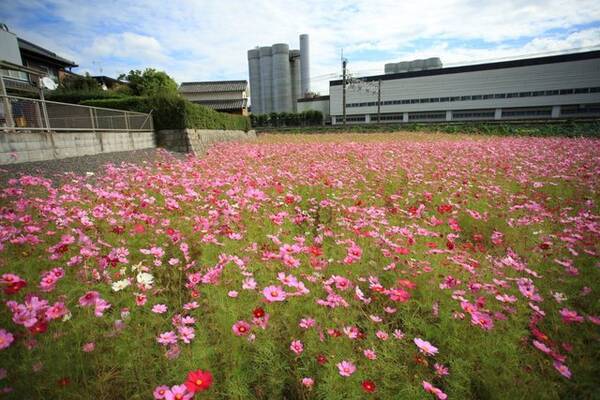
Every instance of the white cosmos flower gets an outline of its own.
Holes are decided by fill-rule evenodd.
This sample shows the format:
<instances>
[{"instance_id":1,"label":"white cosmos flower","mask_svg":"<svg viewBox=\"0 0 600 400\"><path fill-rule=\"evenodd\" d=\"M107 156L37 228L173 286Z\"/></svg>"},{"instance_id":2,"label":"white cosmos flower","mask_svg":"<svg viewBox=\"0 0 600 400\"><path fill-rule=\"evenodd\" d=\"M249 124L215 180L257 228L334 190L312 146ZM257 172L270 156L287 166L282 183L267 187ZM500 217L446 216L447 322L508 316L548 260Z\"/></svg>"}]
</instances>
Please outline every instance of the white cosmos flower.
<instances>
[{"instance_id":1,"label":"white cosmos flower","mask_svg":"<svg viewBox=\"0 0 600 400\"><path fill-rule=\"evenodd\" d=\"M154 277L150 273L142 272L138 273L138 274L136 278L138 283L142 284L149 287L153 284Z\"/></svg>"},{"instance_id":2,"label":"white cosmos flower","mask_svg":"<svg viewBox=\"0 0 600 400\"><path fill-rule=\"evenodd\" d=\"M112 283L112 290L116 292L117 292L124 289L129 286L130 286L131 282L127 279L122 279L124 280L115 281L117 282Z\"/></svg>"}]
</instances>

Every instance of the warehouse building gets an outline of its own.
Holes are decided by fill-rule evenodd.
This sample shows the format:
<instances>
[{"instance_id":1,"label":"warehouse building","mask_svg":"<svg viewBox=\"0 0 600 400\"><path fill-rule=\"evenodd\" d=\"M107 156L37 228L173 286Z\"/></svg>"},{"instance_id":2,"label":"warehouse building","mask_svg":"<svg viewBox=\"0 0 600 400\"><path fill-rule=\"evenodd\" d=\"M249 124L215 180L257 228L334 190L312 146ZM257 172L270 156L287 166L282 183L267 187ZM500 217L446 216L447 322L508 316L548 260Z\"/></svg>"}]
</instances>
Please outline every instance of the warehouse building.
<instances>
[{"instance_id":1,"label":"warehouse building","mask_svg":"<svg viewBox=\"0 0 600 400\"><path fill-rule=\"evenodd\" d=\"M272 46L258 47L254 49L248 50L248 59L252 113L256 115L274 112L297 112L297 99L303 97L310 90L309 45L309 36L303 33L300 37L300 50L290 50L288 44L280 43Z\"/></svg>"},{"instance_id":2,"label":"warehouse building","mask_svg":"<svg viewBox=\"0 0 600 400\"><path fill-rule=\"evenodd\" d=\"M386 74L361 78L362 82L381 83L379 114L381 122L419 122L537 119L600 117L600 51L584 52L489 63L445 68L441 68L441 62L429 62L434 67L428 68L425 62L422 69L412 64L388 65ZM346 123L366 123L378 121L378 94L348 89L346 93ZM330 81L330 108L332 124L342 124L342 80Z\"/></svg>"},{"instance_id":3,"label":"warehouse building","mask_svg":"<svg viewBox=\"0 0 600 400\"><path fill-rule=\"evenodd\" d=\"M184 82L179 86L179 91L184 98L194 103L202 105L220 112L224 112L233 114L248 115L248 83L244 80L232 80L230 81L215 81L193 82Z\"/></svg>"}]
</instances>

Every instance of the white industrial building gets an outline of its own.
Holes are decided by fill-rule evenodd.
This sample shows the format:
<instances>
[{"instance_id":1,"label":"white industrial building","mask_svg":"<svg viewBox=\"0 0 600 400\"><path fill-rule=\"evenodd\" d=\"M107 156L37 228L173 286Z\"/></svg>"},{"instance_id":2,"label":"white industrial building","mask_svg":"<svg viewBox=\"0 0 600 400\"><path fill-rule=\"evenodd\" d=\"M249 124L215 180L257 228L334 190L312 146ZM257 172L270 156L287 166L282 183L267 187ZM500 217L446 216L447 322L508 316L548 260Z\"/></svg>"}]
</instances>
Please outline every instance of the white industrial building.
<instances>
[{"instance_id":1,"label":"white industrial building","mask_svg":"<svg viewBox=\"0 0 600 400\"><path fill-rule=\"evenodd\" d=\"M310 79L309 40L308 35L304 34L300 36L300 50L290 50L288 44L279 43L272 46L258 47L254 49L248 50L248 60L250 85L251 107L252 113L256 115L274 112L297 112L297 99L303 97L310 89Z\"/></svg>"},{"instance_id":2,"label":"white industrial building","mask_svg":"<svg viewBox=\"0 0 600 400\"><path fill-rule=\"evenodd\" d=\"M388 72L400 69L404 71L360 78L363 81L376 83L381 82L380 122L391 122L497 120L569 118L600 116L600 51L584 52L446 68L435 62L432 69L415 70L414 66L404 64L386 67ZM378 93L350 90L347 86L346 97L346 123L367 123L377 121L378 109ZM332 124L342 124L342 80L330 81L330 109ZM423 63L423 68L427 68L427 63Z\"/></svg>"}]
</instances>

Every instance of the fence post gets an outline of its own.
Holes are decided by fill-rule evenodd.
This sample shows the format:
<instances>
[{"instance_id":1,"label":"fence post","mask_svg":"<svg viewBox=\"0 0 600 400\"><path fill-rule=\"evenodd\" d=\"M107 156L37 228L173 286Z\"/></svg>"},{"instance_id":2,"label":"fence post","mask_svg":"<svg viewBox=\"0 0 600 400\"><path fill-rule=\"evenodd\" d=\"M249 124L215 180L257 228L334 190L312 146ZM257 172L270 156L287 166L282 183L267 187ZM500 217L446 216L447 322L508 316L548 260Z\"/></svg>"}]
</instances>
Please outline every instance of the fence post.
<instances>
[{"instance_id":1,"label":"fence post","mask_svg":"<svg viewBox=\"0 0 600 400\"><path fill-rule=\"evenodd\" d=\"M92 129L95 133L96 127L94 116L94 109L92 108L89 109L90 113L90 117Z\"/></svg>"},{"instance_id":2,"label":"fence post","mask_svg":"<svg viewBox=\"0 0 600 400\"><path fill-rule=\"evenodd\" d=\"M11 105L9 99L8 99L3 77L0 73L0 94L2 95L3 99L4 106L5 112L4 112L6 123L9 128L14 128L14 121L13 119Z\"/></svg>"},{"instance_id":3,"label":"fence post","mask_svg":"<svg viewBox=\"0 0 600 400\"><path fill-rule=\"evenodd\" d=\"M130 129L129 115L127 111L125 111L124 114L125 122L125 126L129 136L131 145L131 149L134 150L135 148L135 144L133 136L133 132Z\"/></svg>"}]
</instances>

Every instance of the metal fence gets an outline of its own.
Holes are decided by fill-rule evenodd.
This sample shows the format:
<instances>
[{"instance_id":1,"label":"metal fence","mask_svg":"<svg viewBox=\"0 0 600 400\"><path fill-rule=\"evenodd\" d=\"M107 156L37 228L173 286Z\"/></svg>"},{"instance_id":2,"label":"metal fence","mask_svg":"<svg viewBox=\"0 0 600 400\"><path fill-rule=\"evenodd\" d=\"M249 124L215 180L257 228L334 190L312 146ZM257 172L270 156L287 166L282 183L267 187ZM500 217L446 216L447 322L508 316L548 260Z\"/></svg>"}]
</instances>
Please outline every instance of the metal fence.
<instances>
[{"instance_id":1,"label":"metal fence","mask_svg":"<svg viewBox=\"0 0 600 400\"><path fill-rule=\"evenodd\" d=\"M14 96L0 96L0 130L21 131L134 131L153 131L152 119L150 114L65 103Z\"/></svg>"}]
</instances>

